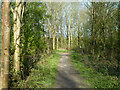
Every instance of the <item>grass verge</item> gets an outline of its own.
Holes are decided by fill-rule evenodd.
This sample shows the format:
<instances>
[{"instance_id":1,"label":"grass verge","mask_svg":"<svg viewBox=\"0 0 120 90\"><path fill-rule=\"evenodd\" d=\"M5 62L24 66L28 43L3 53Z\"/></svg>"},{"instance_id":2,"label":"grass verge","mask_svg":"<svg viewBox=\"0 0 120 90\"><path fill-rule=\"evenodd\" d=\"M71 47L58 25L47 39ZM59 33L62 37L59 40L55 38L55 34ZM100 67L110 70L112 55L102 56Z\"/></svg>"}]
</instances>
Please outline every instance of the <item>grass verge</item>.
<instances>
[{"instance_id":1,"label":"grass verge","mask_svg":"<svg viewBox=\"0 0 120 90\"><path fill-rule=\"evenodd\" d=\"M86 82L90 83L93 89L94 88L120 88L119 85L119 81L117 77L115 76L103 75L102 73L95 71L92 67L88 67L88 66L84 64L84 61L82 57L84 56L78 53L75 53L75 52L71 54L71 59L74 66L79 72L80 70L81 77L82 75L85 79L86 77Z\"/></svg>"},{"instance_id":2,"label":"grass verge","mask_svg":"<svg viewBox=\"0 0 120 90\"><path fill-rule=\"evenodd\" d=\"M31 74L30 75L26 81L22 81L19 85L20 88L24 88L22 87L29 88L45 88L54 87L55 85L55 81L57 72L57 68L59 57L60 59L60 54L56 53L53 53L50 57L46 57L48 58L42 60L36 64L35 68L34 68L31 70Z\"/></svg>"},{"instance_id":3,"label":"grass verge","mask_svg":"<svg viewBox=\"0 0 120 90\"><path fill-rule=\"evenodd\" d=\"M69 50L56 50L57 53L64 53L69 52Z\"/></svg>"}]
</instances>

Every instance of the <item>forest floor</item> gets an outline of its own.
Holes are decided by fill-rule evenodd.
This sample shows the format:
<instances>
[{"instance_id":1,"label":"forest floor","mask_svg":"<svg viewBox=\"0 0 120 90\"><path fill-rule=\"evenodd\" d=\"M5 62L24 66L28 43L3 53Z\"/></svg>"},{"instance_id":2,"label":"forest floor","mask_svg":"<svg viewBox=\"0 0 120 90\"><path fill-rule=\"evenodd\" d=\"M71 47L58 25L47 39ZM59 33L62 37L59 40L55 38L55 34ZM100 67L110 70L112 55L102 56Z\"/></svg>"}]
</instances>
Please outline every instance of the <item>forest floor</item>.
<instances>
[{"instance_id":1,"label":"forest floor","mask_svg":"<svg viewBox=\"0 0 120 90\"><path fill-rule=\"evenodd\" d=\"M70 54L66 52L64 53L59 53L61 54L61 58L58 63L58 71L56 79L56 84L55 88L89 88L90 86L90 85L84 82L84 78L80 76L80 72L74 69L74 66L73 68L72 64L70 60L70 55L69 57Z\"/></svg>"}]
</instances>

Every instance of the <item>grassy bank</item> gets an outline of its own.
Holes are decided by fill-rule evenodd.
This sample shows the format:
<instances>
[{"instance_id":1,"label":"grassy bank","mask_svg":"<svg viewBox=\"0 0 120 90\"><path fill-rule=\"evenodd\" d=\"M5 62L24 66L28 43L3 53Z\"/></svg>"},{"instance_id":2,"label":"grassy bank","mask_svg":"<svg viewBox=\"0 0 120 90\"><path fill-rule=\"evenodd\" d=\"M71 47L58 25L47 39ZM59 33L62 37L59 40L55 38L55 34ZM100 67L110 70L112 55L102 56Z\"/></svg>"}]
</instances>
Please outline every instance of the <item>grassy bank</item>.
<instances>
[{"instance_id":1,"label":"grassy bank","mask_svg":"<svg viewBox=\"0 0 120 90\"><path fill-rule=\"evenodd\" d=\"M93 88L119 88L119 83L118 85L119 81L118 78L116 76L104 75L101 73L96 71L91 67L85 64L85 62L87 62L87 64L90 64L89 61L85 61L86 60L88 60L82 57L84 56L79 53L77 53L73 52L71 55L71 59L74 66L79 72L80 70L81 77L82 75L85 79L86 77L86 82L90 83Z\"/></svg>"},{"instance_id":2,"label":"grassy bank","mask_svg":"<svg viewBox=\"0 0 120 90\"><path fill-rule=\"evenodd\" d=\"M53 87L55 86L55 82L57 70L58 61L60 57L61 56L57 53L53 53L53 54L45 59L42 60L36 64L35 68L33 68L30 75L26 81L24 81L20 82L19 87L21 88L25 87L26 88L44 88Z\"/></svg>"},{"instance_id":3,"label":"grassy bank","mask_svg":"<svg viewBox=\"0 0 120 90\"><path fill-rule=\"evenodd\" d=\"M57 53L64 53L69 52L69 50L56 50Z\"/></svg>"}]
</instances>

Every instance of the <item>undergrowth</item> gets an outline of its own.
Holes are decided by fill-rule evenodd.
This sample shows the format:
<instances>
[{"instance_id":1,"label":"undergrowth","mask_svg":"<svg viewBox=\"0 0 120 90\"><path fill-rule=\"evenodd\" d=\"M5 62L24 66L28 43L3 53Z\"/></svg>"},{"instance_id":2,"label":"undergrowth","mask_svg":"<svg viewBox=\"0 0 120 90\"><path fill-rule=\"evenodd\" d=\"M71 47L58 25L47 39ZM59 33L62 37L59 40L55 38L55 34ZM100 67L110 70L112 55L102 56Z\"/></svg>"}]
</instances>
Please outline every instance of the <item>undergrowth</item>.
<instances>
[{"instance_id":1,"label":"undergrowth","mask_svg":"<svg viewBox=\"0 0 120 90\"><path fill-rule=\"evenodd\" d=\"M35 69L34 67L31 71L31 74L30 75L26 81L21 81L19 85L20 88L24 88L22 87L27 88L46 88L53 87L55 86L55 82L57 70L58 61L60 57L61 56L57 53L53 53L50 57L46 57L48 58L42 60L36 64Z\"/></svg>"},{"instance_id":2,"label":"undergrowth","mask_svg":"<svg viewBox=\"0 0 120 90\"><path fill-rule=\"evenodd\" d=\"M86 77L86 82L90 83L93 89L94 88L119 88L119 81L117 77L118 76L115 76L105 75L99 72L98 72L91 67L92 66L88 64L91 64L87 61L87 66L85 63L86 62L85 60L84 62L85 58L83 59L83 55L79 54L81 53L75 53L74 51L71 55L71 59L74 66L79 72L80 70L81 77L82 75L85 79ZM87 57L86 59L87 60Z\"/></svg>"}]
</instances>

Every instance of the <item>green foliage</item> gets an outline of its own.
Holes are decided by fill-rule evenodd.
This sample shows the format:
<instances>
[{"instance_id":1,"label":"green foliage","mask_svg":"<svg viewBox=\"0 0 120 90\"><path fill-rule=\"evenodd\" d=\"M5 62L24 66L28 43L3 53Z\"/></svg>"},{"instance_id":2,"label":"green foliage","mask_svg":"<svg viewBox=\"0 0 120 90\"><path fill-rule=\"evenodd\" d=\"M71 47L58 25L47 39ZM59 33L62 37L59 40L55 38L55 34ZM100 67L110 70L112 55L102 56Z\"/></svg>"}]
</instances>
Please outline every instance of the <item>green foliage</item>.
<instances>
[{"instance_id":1,"label":"green foliage","mask_svg":"<svg viewBox=\"0 0 120 90\"><path fill-rule=\"evenodd\" d=\"M67 50L56 50L56 52L61 53L70 52Z\"/></svg>"},{"instance_id":2,"label":"green foliage","mask_svg":"<svg viewBox=\"0 0 120 90\"><path fill-rule=\"evenodd\" d=\"M103 75L102 73L98 72L91 67L89 67L89 66L85 64L85 60L83 63L83 55L79 54L81 53L75 53L75 52L71 54L71 56L72 62L75 68L80 71L81 77L82 75L85 79L86 77L86 82L89 82L92 86L94 88L120 88L119 85L119 80L117 76Z\"/></svg>"},{"instance_id":3,"label":"green foliage","mask_svg":"<svg viewBox=\"0 0 120 90\"><path fill-rule=\"evenodd\" d=\"M26 6L26 10L24 14L23 27L21 34L22 36L21 42L22 48L22 54L21 52L22 57L22 61L23 65L22 66L24 71L24 75L25 74L29 75L25 72L27 72L29 73L28 69L29 70L33 67L34 63L38 62L43 52L44 51L45 51L47 47L45 42L44 41L44 33L43 35L44 31L43 33L44 25L43 27L45 15L46 10L45 12L45 6L41 3L27 3Z\"/></svg>"},{"instance_id":4,"label":"green foliage","mask_svg":"<svg viewBox=\"0 0 120 90\"><path fill-rule=\"evenodd\" d=\"M11 39L10 52L10 83L10 87L17 87L17 84L20 83L21 79L24 80L25 80L31 71L31 70L34 66L40 59L44 53L45 53L47 49L46 50L47 46L46 43L44 39L44 32L45 34L44 27L44 20L50 16L47 16L46 13L46 6L42 3L33 3L26 2L25 5L25 10L22 21L21 22L20 46L20 69L19 73L16 73L15 75L14 68L14 53L15 49L14 44L14 37L13 24L14 24L13 19L13 15L12 11L10 15L11 21L10 19L11 25L11 34L10 41ZM13 8L15 7L15 3L14 2L10 4Z\"/></svg>"},{"instance_id":5,"label":"green foliage","mask_svg":"<svg viewBox=\"0 0 120 90\"><path fill-rule=\"evenodd\" d=\"M52 55L46 58L41 60L36 64L35 68L32 69L29 77L28 77L27 81L23 81L25 80L21 81L21 83L19 85L20 88L24 88L22 87L29 88L44 88L53 87L55 86L55 82L57 70L58 61L60 57L60 55L56 53L53 53Z\"/></svg>"},{"instance_id":6,"label":"green foliage","mask_svg":"<svg viewBox=\"0 0 120 90\"><path fill-rule=\"evenodd\" d=\"M118 41L116 40L120 39L118 37L119 27L118 21L119 23L118 17L119 19L118 10L119 10L118 3L112 2L92 2L91 4L87 6L87 12L88 18L86 22L83 22L82 28L84 29L81 32L83 36L81 36L81 40L79 41L80 45L76 47L73 48L74 51L81 54L86 55L88 61L87 61L83 62L85 63L89 66L95 67L94 68L95 70L107 75L107 74L112 75L119 76L119 64L118 66L119 58L118 59L119 55L118 56L119 48ZM85 58L84 56L83 58ZM82 60L84 61L84 59Z\"/></svg>"}]
</instances>

